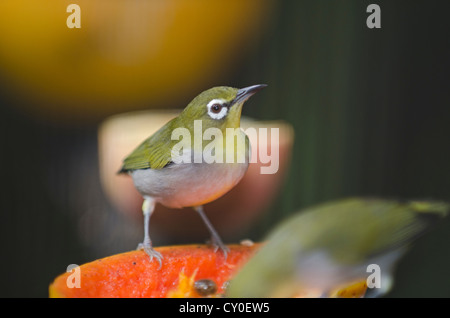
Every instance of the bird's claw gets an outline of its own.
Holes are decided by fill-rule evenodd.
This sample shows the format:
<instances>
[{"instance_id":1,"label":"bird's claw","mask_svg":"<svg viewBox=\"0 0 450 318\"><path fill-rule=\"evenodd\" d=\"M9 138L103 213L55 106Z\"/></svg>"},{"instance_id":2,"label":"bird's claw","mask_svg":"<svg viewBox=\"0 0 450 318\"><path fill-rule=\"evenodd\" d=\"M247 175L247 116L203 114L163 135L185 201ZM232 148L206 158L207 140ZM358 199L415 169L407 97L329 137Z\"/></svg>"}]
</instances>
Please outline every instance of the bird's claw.
<instances>
[{"instance_id":1,"label":"bird's claw","mask_svg":"<svg viewBox=\"0 0 450 318\"><path fill-rule=\"evenodd\" d=\"M214 247L214 251L215 253L220 249L222 252L224 256L225 261L226 261L229 250L230 251L228 247L221 241L218 241L214 239L214 236L211 241L212 246Z\"/></svg>"},{"instance_id":2,"label":"bird's claw","mask_svg":"<svg viewBox=\"0 0 450 318\"><path fill-rule=\"evenodd\" d=\"M161 269L162 265L162 260L163 256L158 252L154 250L150 244L149 244L142 243L138 244L137 250L144 250L149 257L150 257L150 261L152 261L154 257L158 262L159 264L159 268L157 269Z\"/></svg>"}]
</instances>

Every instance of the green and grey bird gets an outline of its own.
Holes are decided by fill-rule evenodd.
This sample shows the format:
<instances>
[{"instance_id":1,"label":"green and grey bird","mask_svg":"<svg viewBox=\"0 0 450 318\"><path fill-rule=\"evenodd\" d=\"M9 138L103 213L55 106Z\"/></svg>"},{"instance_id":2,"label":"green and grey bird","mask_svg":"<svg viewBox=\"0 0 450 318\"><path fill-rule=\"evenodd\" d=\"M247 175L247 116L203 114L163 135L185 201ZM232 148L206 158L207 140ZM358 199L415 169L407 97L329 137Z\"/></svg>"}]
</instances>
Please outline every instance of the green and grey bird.
<instances>
[{"instance_id":1,"label":"green and grey bird","mask_svg":"<svg viewBox=\"0 0 450 318\"><path fill-rule=\"evenodd\" d=\"M400 202L392 200L352 198L320 205L304 210L278 225L267 238L264 245L233 279L227 292L228 297L291 297L301 294L307 294L307 290L319 290L321 296L329 297L338 289L360 281L365 281L369 278L368 265L377 264L380 270L380 281L378 286L370 289L372 296L378 296L388 291L391 287L394 267L396 262L405 252L413 241L429 229L431 225L446 215L449 209L449 204L441 202L421 201Z\"/></svg>"},{"instance_id":2,"label":"green and grey bird","mask_svg":"<svg viewBox=\"0 0 450 318\"><path fill-rule=\"evenodd\" d=\"M210 231L213 243L216 247L221 249L226 257L228 250L203 211L203 205L221 197L236 185L244 175L248 167L250 146L248 138L240 128L240 122L242 107L246 100L267 85L255 85L240 89L225 86L212 88L203 92L193 99L179 115L167 123L151 136L140 144L129 156L124 159L123 165L119 173L128 173L132 178L135 186L144 198L142 210L144 215L144 241L137 247L143 249L149 255L151 259L156 258L161 265L162 255L153 249L149 233L149 222L156 203L172 208L193 207L199 214ZM215 151L215 155L229 151L234 153L235 157L244 159L230 162L225 160L219 161L204 160L206 146ZM244 140L243 147L239 147L235 144L230 145L225 136L231 127L238 138ZM209 132L215 132L219 131L223 137L207 138L200 137L200 144L197 134L204 134ZM180 148L180 136L173 133L180 130L189 133L189 137L183 137L183 144Z\"/></svg>"}]
</instances>

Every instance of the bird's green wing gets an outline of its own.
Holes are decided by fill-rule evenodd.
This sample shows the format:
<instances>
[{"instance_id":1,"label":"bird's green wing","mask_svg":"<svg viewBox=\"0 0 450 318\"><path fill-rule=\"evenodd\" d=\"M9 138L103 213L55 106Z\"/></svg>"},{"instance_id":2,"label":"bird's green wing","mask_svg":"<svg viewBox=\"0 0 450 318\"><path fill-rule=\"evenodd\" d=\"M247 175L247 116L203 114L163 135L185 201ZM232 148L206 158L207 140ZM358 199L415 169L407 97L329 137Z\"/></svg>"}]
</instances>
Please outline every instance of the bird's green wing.
<instances>
[{"instance_id":1,"label":"bird's green wing","mask_svg":"<svg viewBox=\"0 0 450 318\"><path fill-rule=\"evenodd\" d=\"M160 129L154 134L141 143L131 154L124 159L122 168L120 169L119 173L123 173L134 170L151 168L152 169L162 169L171 163L171 151L174 145L177 141L171 140L171 129L173 122L173 120Z\"/></svg>"},{"instance_id":2,"label":"bird's green wing","mask_svg":"<svg viewBox=\"0 0 450 318\"><path fill-rule=\"evenodd\" d=\"M287 233L291 233L292 238L302 242L302 251L320 249L326 250L345 263L354 263L399 248L406 247L410 243L430 229L432 225L437 223L441 217L445 216L449 208L448 204L439 202L399 202L391 200L363 199L354 198L317 206L306 210L302 213L291 218L284 226L274 234L275 239Z\"/></svg>"},{"instance_id":3,"label":"bird's green wing","mask_svg":"<svg viewBox=\"0 0 450 318\"><path fill-rule=\"evenodd\" d=\"M376 217L376 221L372 222L373 226L366 227L368 231L372 231L373 227L373 236L367 236L364 246L368 247L366 257L369 257L402 247L406 247L412 242L430 230L442 220L448 213L450 207L448 203L437 201L413 201L403 202L384 200L378 200L378 203L372 204L369 199L362 203L366 206L367 212Z\"/></svg>"}]
</instances>

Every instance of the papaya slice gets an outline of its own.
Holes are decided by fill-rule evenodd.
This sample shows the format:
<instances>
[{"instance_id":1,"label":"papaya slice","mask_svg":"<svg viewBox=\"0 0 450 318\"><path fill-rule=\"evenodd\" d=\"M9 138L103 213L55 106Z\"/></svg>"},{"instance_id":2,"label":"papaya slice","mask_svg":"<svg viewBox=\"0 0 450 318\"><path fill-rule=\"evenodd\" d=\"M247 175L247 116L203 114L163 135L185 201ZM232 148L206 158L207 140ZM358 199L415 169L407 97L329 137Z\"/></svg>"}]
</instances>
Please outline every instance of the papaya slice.
<instances>
[{"instance_id":1,"label":"papaya slice","mask_svg":"<svg viewBox=\"0 0 450 318\"><path fill-rule=\"evenodd\" d=\"M230 250L225 261L224 254L219 251L215 252L211 246L203 245L191 245L160 247L154 248L163 255L162 266L155 260L151 261L145 251L132 251L111 256L82 265L78 268L57 277L48 289L50 297L60 297L69 298L80 297L84 298L121 297L127 298L136 297L215 297L223 295L228 281L232 278L233 274L250 258L261 244L251 245L228 245Z\"/></svg>"}]
</instances>

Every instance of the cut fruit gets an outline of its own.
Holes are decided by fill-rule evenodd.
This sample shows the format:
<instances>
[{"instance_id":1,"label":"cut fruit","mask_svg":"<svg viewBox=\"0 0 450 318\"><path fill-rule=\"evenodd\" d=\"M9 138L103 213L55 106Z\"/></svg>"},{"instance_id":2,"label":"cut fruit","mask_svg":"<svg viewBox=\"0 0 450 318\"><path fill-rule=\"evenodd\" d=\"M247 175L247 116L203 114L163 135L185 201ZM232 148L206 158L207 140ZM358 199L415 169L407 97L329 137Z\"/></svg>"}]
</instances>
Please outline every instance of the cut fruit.
<instances>
[{"instance_id":1,"label":"cut fruit","mask_svg":"<svg viewBox=\"0 0 450 318\"><path fill-rule=\"evenodd\" d=\"M151 261L146 253L142 251L135 251L119 254L94 261L83 265L76 269L58 276L49 288L50 297L126 297L214 297L221 296L224 292L224 287L238 269L247 261L261 244L253 244L252 246L236 245L228 245L230 250L226 260L220 251L215 252L212 247L205 245L193 245L162 247L154 249L163 255L161 270L155 260ZM205 288L195 282L202 281L211 285L215 284L216 288L209 288L213 292L205 295ZM77 278L79 282L79 288L76 287Z\"/></svg>"}]
</instances>

